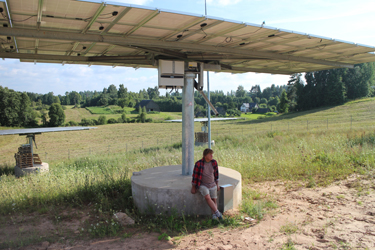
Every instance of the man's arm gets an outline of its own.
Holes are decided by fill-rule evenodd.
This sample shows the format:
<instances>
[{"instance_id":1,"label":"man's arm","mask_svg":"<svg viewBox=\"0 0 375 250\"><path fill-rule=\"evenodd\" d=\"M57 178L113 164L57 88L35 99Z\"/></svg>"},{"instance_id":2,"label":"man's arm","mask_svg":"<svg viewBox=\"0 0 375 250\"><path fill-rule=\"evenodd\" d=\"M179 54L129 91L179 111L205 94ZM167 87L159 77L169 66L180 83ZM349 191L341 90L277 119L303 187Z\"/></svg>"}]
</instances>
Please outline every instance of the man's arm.
<instances>
[{"instance_id":1,"label":"man's arm","mask_svg":"<svg viewBox=\"0 0 375 250\"><path fill-rule=\"evenodd\" d=\"M213 163L214 173L214 177L217 188L217 192L218 191L220 190L219 183L219 176L218 165L216 160L215 159Z\"/></svg>"},{"instance_id":2,"label":"man's arm","mask_svg":"<svg viewBox=\"0 0 375 250\"><path fill-rule=\"evenodd\" d=\"M193 184L191 189L191 193L194 194L196 193L196 186Z\"/></svg>"},{"instance_id":3,"label":"man's arm","mask_svg":"<svg viewBox=\"0 0 375 250\"><path fill-rule=\"evenodd\" d=\"M201 174L199 170L199 162L197 162L194 167L193 173L192 176L192 186L191 193L194 194L196 193L197 187L199 187L200 183L200 174Z\"/></svg>"}]
</instances>

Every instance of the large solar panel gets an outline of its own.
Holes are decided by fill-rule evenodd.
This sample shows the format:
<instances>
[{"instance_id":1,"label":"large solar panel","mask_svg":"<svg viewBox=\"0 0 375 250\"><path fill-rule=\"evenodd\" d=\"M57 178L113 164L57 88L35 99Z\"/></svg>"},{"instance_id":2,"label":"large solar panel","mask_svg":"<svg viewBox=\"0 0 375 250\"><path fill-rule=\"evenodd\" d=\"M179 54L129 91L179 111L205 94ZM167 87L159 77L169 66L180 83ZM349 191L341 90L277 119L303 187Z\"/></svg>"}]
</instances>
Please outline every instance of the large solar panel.
<instances>
[{"instance_id":1,"label":"large solar panel","mask_svg":"<svg viewBox=\"0 0 375 250\"><path fill-rule=\"evenodd\" d=\"M51 132L55 132L74 131L87 130L91 129L95 129L97 127L51 127L49 128L40 128L22 129L4 130L0 130L0 135L23 135L38 134Z\"/></svg>"},{"instance_id":2,"label":"large solar panel","mask_svg":"<svg viewBox=\"0 0 375 250\"><path fill-rule=\"evenodd\" d=\"M234 72L256 72L282 74L313 71L341 67L351 67L356 64L375 61L375 47L358 44L265 26L240 22L231 21L205 16L194 15L124 4L71 0L0 0L0 37L1 41L0 58L18 58L25 62L43 62L52 63L140 67L157 67L157 59L196 61L204 62L208 64L218 64L222 67L213 67L213 71Z\"/></svg>"}]
</instances>

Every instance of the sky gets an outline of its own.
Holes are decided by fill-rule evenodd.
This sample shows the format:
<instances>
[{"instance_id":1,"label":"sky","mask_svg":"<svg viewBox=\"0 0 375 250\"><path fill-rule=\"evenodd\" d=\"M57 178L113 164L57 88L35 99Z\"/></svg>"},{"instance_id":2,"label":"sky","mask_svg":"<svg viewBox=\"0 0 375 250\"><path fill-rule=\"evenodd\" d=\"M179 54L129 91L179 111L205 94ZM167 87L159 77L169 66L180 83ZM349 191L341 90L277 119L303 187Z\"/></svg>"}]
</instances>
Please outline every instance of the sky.
<instances>
[{"instance_id":1,"label":"sky","mask_svg":"<svg viewBox=\"0 0 375 250\"><path fill-rule=\"evenodd\" d=\"M327 37L366 45L375 46L375 0L207 0L207 16L261 25L264 21L267 26ZM141 89L157 86L157 69L138 69L122 67L116 67L72 65L22 63L14 59L0 60L0 85L19 91L24 91L44 94L50 92L63 95L67 91L100 91L112 84L116 85L123 84L131 91L137 92ZM219 73L210 72L210 90L223 90L225 94L227 91L236 90L239 85L244 86L245 90L250 90L252 85L261 85L261 90L272 85L286 85L290 76L279 75L248 73L241 74ZM116 0L106 2L111 3L116 2L121 3L142 5L154 8L201 15L205 15L205 0Z\"/></svg>"}]
</instances>

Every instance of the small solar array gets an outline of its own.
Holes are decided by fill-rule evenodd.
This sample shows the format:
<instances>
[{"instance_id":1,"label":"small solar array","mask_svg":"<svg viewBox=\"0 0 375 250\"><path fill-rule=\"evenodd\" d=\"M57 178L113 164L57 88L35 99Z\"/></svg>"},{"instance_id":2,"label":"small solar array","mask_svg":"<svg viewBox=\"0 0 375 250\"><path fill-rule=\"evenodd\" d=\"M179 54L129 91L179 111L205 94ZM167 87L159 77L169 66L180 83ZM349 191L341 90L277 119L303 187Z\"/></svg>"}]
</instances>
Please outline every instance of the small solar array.
<instances>
[{"instance_id":1,"label":"small solar array","mask_svg":"<svg viewBox=\"0 0 375 250\"><path fill-rule=\"evenodd\" d=\"M5 135L28 135L46 133L51 132L55 132L74 131L87 130L91 129L95 129L97 127L52 127L48 128L40 128L22 129L4 130L0 130L0 136Z\"/></svg>"},{"instance_id":2,"label":"small solar array","mask_svg":"<svg viewBox=\"0 0 375 250\"><path fill-rule=\"evenodd\" d=\"M375 47L368 46L260 25L231 21L210 17L115 3L105 3L97 1L57 0L0 0L0 58L18 58L25 62L41 62L67 64L106 65L111 66L148 67L157 68L157 59L195 61L218 65L221 67L212 67L213 71L234 72L252 72L288 74L342 67L353 67L354 64L375 61Z\"/></svg>"}]
</instances>

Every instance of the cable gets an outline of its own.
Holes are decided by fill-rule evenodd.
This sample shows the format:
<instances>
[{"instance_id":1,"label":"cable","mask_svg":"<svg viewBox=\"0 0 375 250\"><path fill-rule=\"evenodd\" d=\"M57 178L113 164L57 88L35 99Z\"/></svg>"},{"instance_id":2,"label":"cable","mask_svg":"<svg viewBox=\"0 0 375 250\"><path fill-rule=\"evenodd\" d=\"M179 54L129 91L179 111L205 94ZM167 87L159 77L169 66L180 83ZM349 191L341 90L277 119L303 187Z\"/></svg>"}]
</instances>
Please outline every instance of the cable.
<instances>
[{"instance_id":1,"label":"cable","mask_svg":"<svg viewBox=\"0 0 375 250\"><path fill-rule=\"evenodd\" d=\"M201 29L201 31L206 35L201 39L205 39L207 37L207 33L203 30L203 26Z\"/></svg>"},{"instance_id":2,"label":"cable","mask_svg":"<svg viewBox=\"0 0 375 250\"><path fill-rule=\"evenodd\" d=\"M28 20L32 18L32 17L36 17L38 15L33 15L23 20L16 20L12 19L10 20L7 16L2 13L1 13L5 20L6 18L7 21L11 20L9 21L16 22L23 22Z\"/></svg>"}]
</instances>

